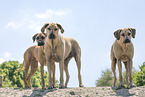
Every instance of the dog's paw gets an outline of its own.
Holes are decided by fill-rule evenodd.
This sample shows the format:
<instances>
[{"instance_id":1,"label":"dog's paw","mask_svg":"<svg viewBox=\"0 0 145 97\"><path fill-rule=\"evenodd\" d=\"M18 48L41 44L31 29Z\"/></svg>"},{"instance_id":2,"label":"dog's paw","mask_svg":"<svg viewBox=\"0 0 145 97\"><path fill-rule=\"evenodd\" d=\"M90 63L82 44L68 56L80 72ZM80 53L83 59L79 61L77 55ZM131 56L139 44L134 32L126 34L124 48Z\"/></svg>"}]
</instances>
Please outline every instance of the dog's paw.
<instances>
[{"instance_id":1,"label":"dog's paw","mask_svg":"<svg viewBox=\"0 0 145 97\"><path fill-rule=\"evenodd\" d=\"M137 86L134 84L129 86L131 87L129 88L133 88Z\"/></svg>"},{"instance_id":2,"label":"dog's paw","mask_svg":"<svg viewBox=\"0 0 145 97\"><path fill-rule=\"evenodd\" d=\"M53 88L57 88L57 85L53 85Z\"/></svg>"},{"instance_id":3,"label":"dog's paw","mask_svg":"<svg viewBox=\"0 0 145 97\"><path fill-rule=\"evenodd\" d=\"M28 86L26 87L25 88L25 89L29 89L33 88Z\"/></svg>"},{"instance_id":4,"label":"dog's paw","mask_svg":"<svg viewBox=\"0 0 145 97\"><path fill-rule=\"evenodd\" d=\"M48 86L48 89L53 89L53 86Z\"/></svg>"},{"instance_id":5,"label":"dog's paw","mask_svg":"<svg viewBox=\"0 0 145 97\"><path fill-rule=\"evenodd\" d=\"M84 87L84 85L82 84L80 84L79 87Z\"/></svg>"},{"instance_id":6,"label":"dog's paw","mask_svg":"<svg viewBox=\"0 0 145 97\"><path fill-rule=\"evenodd\" d=\"M117 90L119 88L115 86L110 87L113 89L111 90Z\"/></svg>"},{"instance_id":7,"label":"dog's paw","mask_svg":"<svg viewBox=\"0 0 145 97\"><path fill-rule=\"evenodd\" d=\"M124 89L126 87L123 85L119 85L118 89L119 88L120 89Z\"/></svg>"},{"instance_id":8,"label":"dog's paw","mask_svg":"<svg viewBox=\"0 0 145 97\"><path fill-rule=\"evenodd\" d=\"M64 89L66 87L63 85L61 86L60 84L59 89Z\"/></svg>"},{"instance_id":9,"label":"dog's paw","mask_svg":"<svg viewBox=\"0 0 145 97\"><path fill-rule=\"evenodd\" d=\"M42 87L42 90L46 90L46 87Z\"/></svg>"}]
</instances>

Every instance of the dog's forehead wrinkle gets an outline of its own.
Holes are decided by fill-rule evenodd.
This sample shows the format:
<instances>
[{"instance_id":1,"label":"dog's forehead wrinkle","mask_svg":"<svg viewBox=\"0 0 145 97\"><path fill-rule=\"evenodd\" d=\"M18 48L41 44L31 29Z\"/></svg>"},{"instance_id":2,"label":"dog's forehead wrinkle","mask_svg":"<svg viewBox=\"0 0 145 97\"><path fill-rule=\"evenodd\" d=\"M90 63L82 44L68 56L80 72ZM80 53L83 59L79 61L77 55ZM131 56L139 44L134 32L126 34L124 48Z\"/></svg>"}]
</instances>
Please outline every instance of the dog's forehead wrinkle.
<instances>
[{"instance_id":1,"label":"dog's forehead wrinkle","mask_svg":"<svg viewBox=\"0 0 145 97\"><path fill-rule=\"evenodd\" d=\"M56 25L51 25L47 28L53 29L58 28Z\"/></svg>"}]
</instances>

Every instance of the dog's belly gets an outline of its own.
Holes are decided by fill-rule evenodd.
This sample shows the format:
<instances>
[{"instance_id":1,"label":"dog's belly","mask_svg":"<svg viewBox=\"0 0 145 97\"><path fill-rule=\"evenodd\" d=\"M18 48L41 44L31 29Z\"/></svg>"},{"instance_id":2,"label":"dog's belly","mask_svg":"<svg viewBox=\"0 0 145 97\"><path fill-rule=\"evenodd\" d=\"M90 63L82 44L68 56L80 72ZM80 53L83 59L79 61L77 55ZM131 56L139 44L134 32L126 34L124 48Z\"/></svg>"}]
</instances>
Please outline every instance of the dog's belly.
<instances>
[{"instance_id":1,"label":"dog's belly","mask_svg":"<svg viewBox=\"0 0 145 97\"><path fill-rule=\"evenodd\" d=\"M128 61L128 57L126 55L122 55L120 59L122 59L120 60L124 62Z\"/></svg>"}]
</instances>

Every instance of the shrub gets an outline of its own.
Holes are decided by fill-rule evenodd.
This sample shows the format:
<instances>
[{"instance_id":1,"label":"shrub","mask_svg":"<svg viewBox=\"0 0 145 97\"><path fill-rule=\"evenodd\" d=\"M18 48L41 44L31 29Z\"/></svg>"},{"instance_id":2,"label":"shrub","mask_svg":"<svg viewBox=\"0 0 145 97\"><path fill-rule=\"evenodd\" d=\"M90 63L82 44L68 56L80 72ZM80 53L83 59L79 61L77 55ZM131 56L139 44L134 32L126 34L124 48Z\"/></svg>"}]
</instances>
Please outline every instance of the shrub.
<instances>
[{"instance_id":1,"label":"shrub","mask_svg":"<svg viewBox=\"0 0 145 97\"><path fill-rule=\"evenodd\" d=\"M104 70L106 71L102 71L101 76L97 81L96 79L96 86L112 86L113 82L113 78L112 71L108 69Z\"/></svg>"},{"instance_id":2,"label":"shrub","mask_svg":"<svg viewBox=\"0 0 145 97\"><path fill-rule=\"evenodd\" d=\"M3 75L3 87L24 87L24 83L23 78L24 68L19 72L18 72L15 70L22 66L23 65L18 63L20 62L16 61L8 61L10 62L5 62L1 64L0 65L0 75ZM41 87L41 74L39 66L37 71L31 79L31 83L33 87ZM46 86L48 86L49 82L48 84L48 74L45 70L44 75L44 77ZM58 83L58 81L55 82ZM29 72L28 73L29 75Z\"/></svg>"},{"instance_id":3,"label":"shrub","mask_svg":"<svg viewBox=\"0 0 145 97\"><path fill-rule=\"evenodd\" d=\"M145 84L145 61L142 66L141 64L140 68L139 66L140 70L140 71L135 73L135 76L133 77L134 81L134 84L137 86L144 86Z\"/></svg>"}]
</instances>

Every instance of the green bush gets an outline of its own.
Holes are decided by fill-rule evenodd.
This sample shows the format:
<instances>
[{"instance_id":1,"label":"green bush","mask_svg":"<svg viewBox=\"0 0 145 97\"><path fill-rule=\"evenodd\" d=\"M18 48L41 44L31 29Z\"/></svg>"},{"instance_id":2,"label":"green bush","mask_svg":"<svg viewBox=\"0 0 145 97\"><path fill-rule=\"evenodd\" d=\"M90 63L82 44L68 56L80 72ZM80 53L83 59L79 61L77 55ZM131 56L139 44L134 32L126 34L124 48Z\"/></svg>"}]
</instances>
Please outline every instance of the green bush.
<instances>
[{"instance_id":1,"label":"green bush","mask_svg":"<svg viewBox=\"0 0 145 97\"><path fill-rule=\"evenodd\" d=\"M24 68L19 72L15 70L19 68L23 65L18 63L20 62L16 61L8 61L10 62L5 62L1 64L0 65L0 75L3 75L3 87L24 87L24 83L23 78ZM41 75L40 68L39 66L37 71L31 79L32 88L33 87L41 87ZM48 74L45 70L44 75L44 77L46 86L48 86L49 82L48 84ZM55 82L58 83L58 81Z\"/></svg>"},{"instance_id":2,"label":"green bush","mask_svg":"<svg viewBox=\"0 0 145 97\"><path fill-rule=\"evenodd\" d=\"M109 69L104 70L106 71L102 71L101 76L97 81L96 79L96 86L112 86L113 84L113 74L111 70ZM126 84L126 71L123 71L123 75L125 86ZM116 82L116 86L119 86L119 79L117 75L117 72L116 74L117 78ZM133 72L132 70L133 74L133 78L135 75L136 71L137 72L133 67Z\"/></svg>"},{"instance_id":3,"label":"green bush","mask_svg":"<svg viewBox=\"0 0 145 97\"><path fill-rule=\"evenodd\" d=\"M133 77L134 81L134 84L137 86L144 86L145 84L145 61L142 66L141 64L140 68L139 66L140 70L140 71L135 73L135 76Z\"/></svg>"},{"instance_id":4,"label":"green bush","mask_svg":"<svg viewBox=\"0 0 145 97\"><path fill-rule=\"evenodd\" d=\"M112 86L113 84L113 78L112 71L109 69L104 70L106 71L102 71L101 76L97 81L96 79L96 86Z\"/></svg>"}]
</instances>

